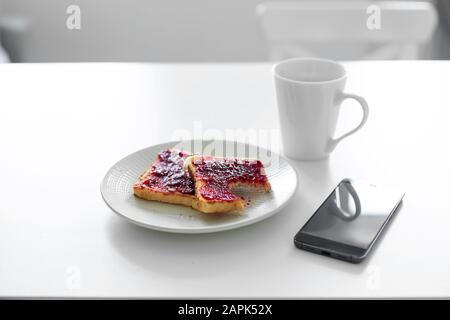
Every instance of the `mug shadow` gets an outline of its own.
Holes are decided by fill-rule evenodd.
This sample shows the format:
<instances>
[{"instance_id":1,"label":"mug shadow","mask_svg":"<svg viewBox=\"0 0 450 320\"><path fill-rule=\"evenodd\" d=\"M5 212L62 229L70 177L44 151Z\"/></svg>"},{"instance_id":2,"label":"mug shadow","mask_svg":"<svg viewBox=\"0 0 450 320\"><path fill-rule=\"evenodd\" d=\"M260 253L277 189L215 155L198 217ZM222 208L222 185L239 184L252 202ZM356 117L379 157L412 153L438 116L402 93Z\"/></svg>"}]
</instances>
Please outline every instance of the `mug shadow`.
<instances>
[{"instance_id":1,"label":"mug shadow","mask_svg":"<svg viewBox=\"0 0 450 320\"><path fill-rule=\"evenodd\" d=\"M327 158L315 161L290 160L297 170L301 180L305 180L309 182L314 186L321 186L329 182L332 178L330 167L330 159L328 156Z\"/></svg>"},{"instance_id":2,"label":"mug shadow","mask_svg":"<svg viewBox=\"0 0 450 320\"><path fill-rule=\"evenodd\" d=\"M299 214L303 215L303 222L306 222L318 207L321 204L317 202L317 199L321 199L320 201L324 200L325 198L337 184L336 179L333 175L330 166L330 162L329 158L316 161L302 161L290 159L290 162L297 171L298 175L298 187L296 197L298 197L300 206Z\"/></svg>"}]
</instances>

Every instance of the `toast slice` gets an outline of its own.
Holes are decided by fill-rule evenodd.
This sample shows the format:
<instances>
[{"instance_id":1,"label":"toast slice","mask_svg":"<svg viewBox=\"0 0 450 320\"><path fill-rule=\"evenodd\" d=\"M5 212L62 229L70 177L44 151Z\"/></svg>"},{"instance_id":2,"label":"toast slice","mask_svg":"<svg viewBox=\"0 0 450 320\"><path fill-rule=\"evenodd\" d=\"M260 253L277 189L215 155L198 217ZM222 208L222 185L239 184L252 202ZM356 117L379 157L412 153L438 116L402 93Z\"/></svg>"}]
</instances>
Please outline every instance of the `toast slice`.
<instances>
[{"instance_id":1,"label":"toast slice","mask_svg":"<svg viewBox=\"0 0 450 320\"><path fill-rule=\"evenodd\" d=\"M186 164L194 181L196 198L192 203L192 207L204 213L213 213L242 212L244 209L244 200L232 192L233 188L240 187L254 191L269 192L271 188L265 172L264 167L261 161L252 159L224 158L208 156L199 156L195 155L186 159Z\"/></svg>"},{"instance_id":2,"label":"toast slice","mask_svg":"<svg viewBox=\"0 0 450 320\"><path fill-rule=\"evenodd\" d=\"M193 199L196 199L195 194L194 183L188 171L184 166L184 161L191 155L175 149L167 149L159 152L157 158L148 170L141 175L133 187L134 194L138 197L147 200L151 200L175 204L179 204L187 206L192 206Z\"/></svg>"}]
</instances>

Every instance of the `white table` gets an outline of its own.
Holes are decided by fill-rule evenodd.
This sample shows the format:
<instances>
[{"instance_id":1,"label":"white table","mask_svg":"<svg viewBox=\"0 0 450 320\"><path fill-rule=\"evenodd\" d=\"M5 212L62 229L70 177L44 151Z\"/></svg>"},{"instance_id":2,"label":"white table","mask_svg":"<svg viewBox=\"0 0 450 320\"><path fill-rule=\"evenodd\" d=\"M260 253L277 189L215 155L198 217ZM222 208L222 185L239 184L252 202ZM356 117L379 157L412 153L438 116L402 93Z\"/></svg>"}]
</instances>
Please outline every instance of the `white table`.
<instances>
[{"instance_id":1,"label":"white table","mask_svg":"<svg viewBox=\"0 0 450 320\"><path fill-rule=\"evenodd\" d=\"M200 131L247 128L276 130L278 124L270 64L29 64L0 66L0 171L0 296L19 297L375 297L450 297L450 143L450 62L380 62L346 63L349 74L347 90L364 96L368 100L371 114L365 128L339 145L328 161L295 163L300 179L295 199L282 212L260 223L232 231L200 235L178 235L147 230L126 222L114 214L102 201L99 190L100 181L112 164L133 151L174 138L174 132L192 132L201 125ZM368 259L358 266L298 250L293 246L293 237L342 177L362 178L400 186L406 193L403 205ZM350 127L359 118L350 111L357 106L350 102L343 107L341 128Z\"/></svg>"}]
</instances>

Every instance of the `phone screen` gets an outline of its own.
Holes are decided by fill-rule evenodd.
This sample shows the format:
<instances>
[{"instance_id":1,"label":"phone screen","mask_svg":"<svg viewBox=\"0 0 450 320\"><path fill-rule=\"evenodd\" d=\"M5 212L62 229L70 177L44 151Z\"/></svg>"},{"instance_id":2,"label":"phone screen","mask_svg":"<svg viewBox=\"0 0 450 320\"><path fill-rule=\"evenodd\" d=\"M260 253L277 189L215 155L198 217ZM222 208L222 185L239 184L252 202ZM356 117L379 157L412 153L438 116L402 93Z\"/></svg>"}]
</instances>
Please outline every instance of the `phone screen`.
<instances>
[{"instance_id":1,"label":"phone screen","mask_svg":"<svg viewBox=\"0 0 450 320\"><path fill-rule=\"evenodd\" d=\"M368 249L377 235L384 225L403 197L403 193L393 189L356 181L345 179L337 186L308 222L304 226L300 231L301 233L363 249Z\"/></svg>"}]
</instances>

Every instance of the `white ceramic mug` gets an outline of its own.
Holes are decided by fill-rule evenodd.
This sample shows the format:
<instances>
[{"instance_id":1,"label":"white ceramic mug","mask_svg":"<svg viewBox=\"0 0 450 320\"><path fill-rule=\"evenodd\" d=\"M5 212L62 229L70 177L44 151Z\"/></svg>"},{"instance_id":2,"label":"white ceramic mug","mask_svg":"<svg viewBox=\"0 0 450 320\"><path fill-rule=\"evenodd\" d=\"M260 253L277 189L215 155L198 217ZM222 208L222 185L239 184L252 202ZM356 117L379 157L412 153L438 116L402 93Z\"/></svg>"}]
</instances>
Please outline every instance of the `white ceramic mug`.
<instances>
[{"instance_id":1,"label":"white ceramic mug","mask_svg":"<svg viewBox=\"0 0 450 320\"><path fill-rule=\"evenodd\" d=\"M294 58L277 63L273 68L277 97L283 148L286 155L291 158L302 160L314 160L327 157L341 140L356 132L364 125L368 117L369 112L367 103L363 97L343 92L347 76L344 67L340 64L331 60L312 58ZM341 104L347 98L353 99L359 102L363 110L363 116L359 125L345 134L337 138L334 137Z\"/></svg>"}]
</instances>

